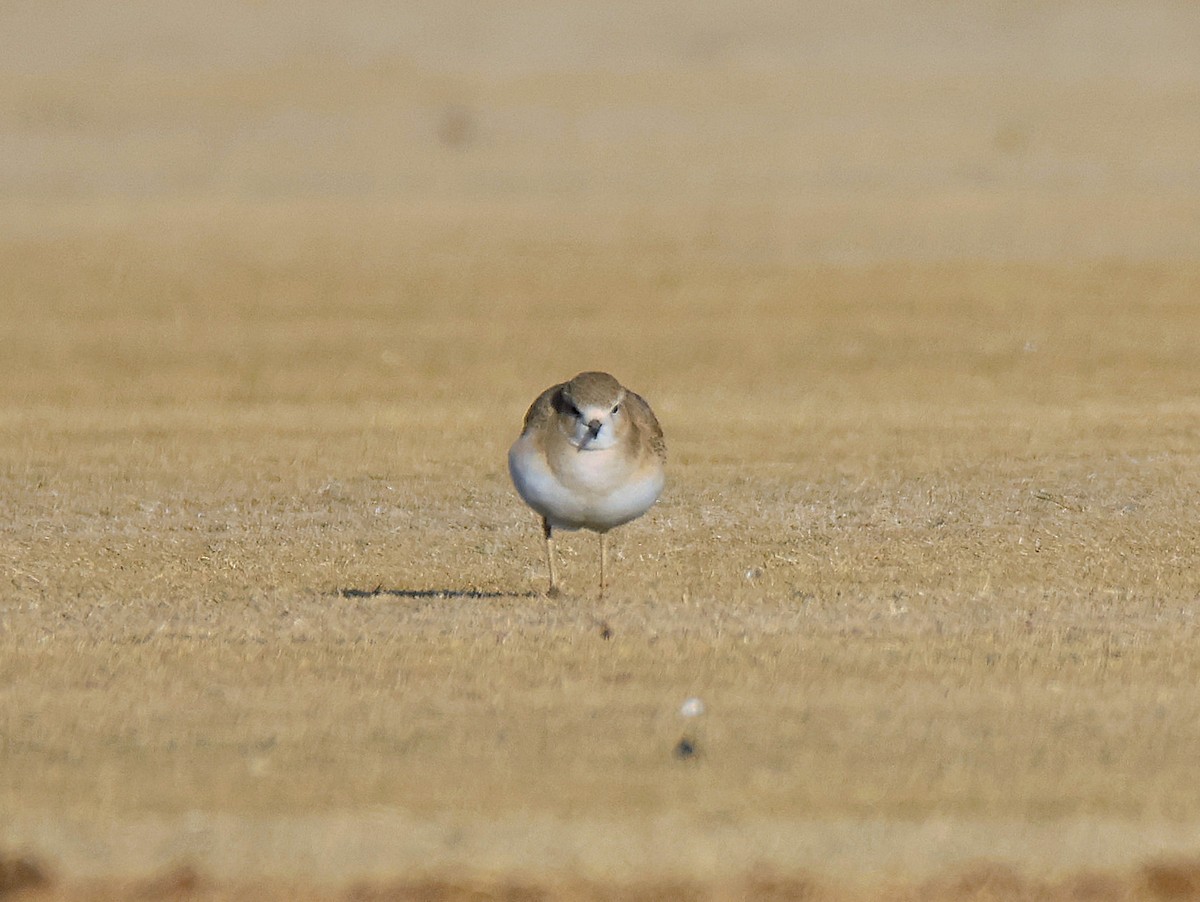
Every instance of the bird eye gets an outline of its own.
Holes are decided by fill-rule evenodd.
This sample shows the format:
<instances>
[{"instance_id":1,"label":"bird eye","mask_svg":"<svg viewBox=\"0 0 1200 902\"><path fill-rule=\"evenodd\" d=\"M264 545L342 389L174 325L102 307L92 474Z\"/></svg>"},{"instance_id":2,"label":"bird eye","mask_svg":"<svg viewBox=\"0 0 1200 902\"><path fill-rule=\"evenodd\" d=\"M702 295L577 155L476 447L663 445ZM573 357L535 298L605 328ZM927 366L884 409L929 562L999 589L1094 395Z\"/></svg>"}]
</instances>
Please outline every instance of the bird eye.
<instances>
[{"instance_id":1,"label":"bird eye","mask_svg":"<svg viewBox=\"0 0 1200 902\"><path fill-rule=\"evenodd\" d=\"M620 405L618 402L612 409L612 413L615 414L619 411Z\"/></svg>"},{"instance_id":2,"label":"bird eye","mask_svg":"<svg viewBox=\"0 0 1200 902\"><path fill-rule=\"evenodd\" d=\"M573 404L570 409L573 416L580 419L582 418L582 414L580 410L576 407Z\"/></svg>"}]
</instances>

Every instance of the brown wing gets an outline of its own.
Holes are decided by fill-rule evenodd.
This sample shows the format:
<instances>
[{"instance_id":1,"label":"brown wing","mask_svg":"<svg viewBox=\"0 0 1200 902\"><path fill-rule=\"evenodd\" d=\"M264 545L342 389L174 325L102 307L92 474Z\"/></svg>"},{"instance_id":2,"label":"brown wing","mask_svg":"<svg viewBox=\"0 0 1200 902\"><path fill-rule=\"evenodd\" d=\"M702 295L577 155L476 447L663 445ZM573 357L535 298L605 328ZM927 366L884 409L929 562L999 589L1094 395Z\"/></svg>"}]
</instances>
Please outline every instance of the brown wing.
<instances>
[{"instance_id":1,"label":"brown wing","mask_svg":"<svg viewBox=\"0 0 1200 902\"><path fill-rule=\"evenodd\" d=\"M660 461L666 462L666 446L661 427L649 404L639 395L632 391L627 390L624 403L633 423L639 432L649 437L652 449Z\"/></svg>"},{"instance_id":2,"label":"brown wing","mask_svg":"<svg viewBox=\"0 0 1200 902\"><path fill-rule=\"evenodd\" d=\"M561 402L561 393L566 383L559 383L543 391L533 402L525 415L522 431L522 435L531 428L535 428L555 414Z\"/></svg>"}]
</instances>

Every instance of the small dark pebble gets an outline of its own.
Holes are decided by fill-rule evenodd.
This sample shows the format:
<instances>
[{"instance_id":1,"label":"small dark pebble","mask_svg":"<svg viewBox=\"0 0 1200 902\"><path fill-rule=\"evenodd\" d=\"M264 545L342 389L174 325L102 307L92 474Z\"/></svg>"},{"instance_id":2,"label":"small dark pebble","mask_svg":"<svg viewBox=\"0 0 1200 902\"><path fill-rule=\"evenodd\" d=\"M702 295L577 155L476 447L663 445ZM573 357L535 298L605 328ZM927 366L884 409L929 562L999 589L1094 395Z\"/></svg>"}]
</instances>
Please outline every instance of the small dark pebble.
<instances>
[{"instance_id":1,"label":"small dark pebble","mask_svg":"<svg viewBox=\"0 0 1200 902\"><path fill-rule=\"evenodd\" d=\"M476 122L471 110L460 106L451 106L443 110L437 126L437 136L441 143L448 147L460 148L468 146L473 142L477 132Z\"/></svg>"},{"instance_id":2,"label":"small dark pebble","mask_svg":"<svg viewBox=\"0 0 1200 902\"><path fill-rule=\"evenodd\" d=\"M698 755L698 749L695 740L689 737L685 736L679 740L674 749L674 756L681 760L688 760L693 758Z\"/></svg>"}]
</instances>

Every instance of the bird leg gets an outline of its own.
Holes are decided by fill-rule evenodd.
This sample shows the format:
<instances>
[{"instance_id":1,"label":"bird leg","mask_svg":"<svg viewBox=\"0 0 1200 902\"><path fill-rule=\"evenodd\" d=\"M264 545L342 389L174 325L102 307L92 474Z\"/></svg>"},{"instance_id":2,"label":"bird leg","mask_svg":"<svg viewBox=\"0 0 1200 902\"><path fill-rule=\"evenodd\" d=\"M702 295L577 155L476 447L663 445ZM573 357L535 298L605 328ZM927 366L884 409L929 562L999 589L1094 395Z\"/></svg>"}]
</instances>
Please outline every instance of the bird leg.
<instances>
[{"instance_id":1,"label":"bird leg","mask_svg":"<svg viewBox=\"0 0 1200 902\"><path fill-rule=\"evenodd\" d=\"M559 593L555 565L554 545L553 541L552 528L547 519L543 517L543 528L549 572L549 588L547 594L551 597L556 597Z\"/></svg>"}]
</instances>

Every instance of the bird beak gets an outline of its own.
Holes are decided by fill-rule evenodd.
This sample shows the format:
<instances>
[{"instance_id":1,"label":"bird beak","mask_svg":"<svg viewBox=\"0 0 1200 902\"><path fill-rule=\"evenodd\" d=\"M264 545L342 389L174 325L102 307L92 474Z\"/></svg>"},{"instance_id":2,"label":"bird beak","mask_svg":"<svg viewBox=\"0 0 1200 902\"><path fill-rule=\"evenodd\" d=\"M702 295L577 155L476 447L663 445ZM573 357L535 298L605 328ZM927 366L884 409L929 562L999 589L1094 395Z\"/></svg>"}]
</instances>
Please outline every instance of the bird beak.
<instances>
[{"instance_id":1,"label":"bird beak","mask_svg":"<svg viewBox=\"0 0 1200 902\"><path fill-rule=\"evenodd\" d=\"M589 434L592 439L596 438L602 426L600 419L592 419L587 425Z\"/></svg>"}]
</instances>

